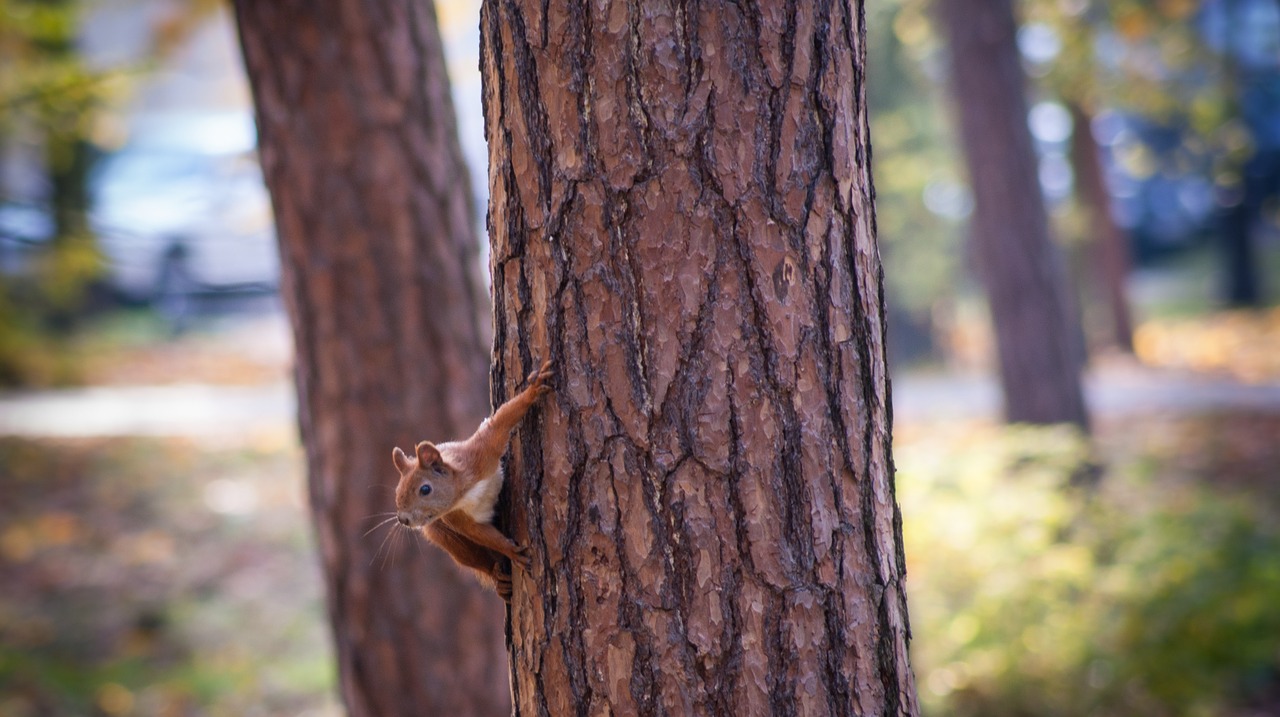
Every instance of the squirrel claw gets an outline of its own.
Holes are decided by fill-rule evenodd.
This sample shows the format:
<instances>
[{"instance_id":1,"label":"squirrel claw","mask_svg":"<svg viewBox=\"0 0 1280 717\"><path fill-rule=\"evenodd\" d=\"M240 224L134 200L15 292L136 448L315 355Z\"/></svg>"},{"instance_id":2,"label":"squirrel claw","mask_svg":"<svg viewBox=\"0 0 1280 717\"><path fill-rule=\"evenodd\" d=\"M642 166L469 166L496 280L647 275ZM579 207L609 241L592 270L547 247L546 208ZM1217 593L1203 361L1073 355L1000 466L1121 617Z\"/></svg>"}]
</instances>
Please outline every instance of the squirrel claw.
<instances>
[{"instance_id":1,"label":"squirrel claw","mask_svg":"<svg viewBox=\"0 0 1280 717\"><path fill-rule=\"evenodd\" d=\"M535 390L539 396L544 395L552 390L547 381L554 377L556 373L551 369L552 364L550 360L546 360L537 371L530 373L527 379L531 389Z\"/></svg>"}]
</instances>

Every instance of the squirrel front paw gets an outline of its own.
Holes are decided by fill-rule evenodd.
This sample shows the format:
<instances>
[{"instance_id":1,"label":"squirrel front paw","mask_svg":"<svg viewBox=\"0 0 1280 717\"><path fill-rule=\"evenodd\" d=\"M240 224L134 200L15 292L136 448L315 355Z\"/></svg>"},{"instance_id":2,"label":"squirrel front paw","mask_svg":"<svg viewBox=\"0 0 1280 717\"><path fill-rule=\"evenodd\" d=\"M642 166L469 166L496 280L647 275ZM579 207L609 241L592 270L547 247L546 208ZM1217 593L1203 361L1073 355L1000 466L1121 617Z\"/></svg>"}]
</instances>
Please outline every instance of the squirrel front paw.
<instances>
[{"instance_id":1,"label":"squirrel front paw","mask_svg":"<svg viewBox=\"0 0 1280 717\"><path fill-rule=\"evenodd\" d=\"M517 565L526 573L530 571L532 564L532 553L531 548L527 545L518 545L515 550L515 554L509 557L514 565Z\"/></svg>"},{"instance_id":2,"label":"squirrel front paw","mask_svg":"<svg viewBox=\"0 0 1280 717\"><path fill-rule=\"evenodd\" d=\"M552 369L552 361L546 360L538 370L531 373L527 378L529 386L528 390L532 390L536 397L540 397L552 391L552 387L547 382L556 375Z\"/></svg>"}]
</instances>

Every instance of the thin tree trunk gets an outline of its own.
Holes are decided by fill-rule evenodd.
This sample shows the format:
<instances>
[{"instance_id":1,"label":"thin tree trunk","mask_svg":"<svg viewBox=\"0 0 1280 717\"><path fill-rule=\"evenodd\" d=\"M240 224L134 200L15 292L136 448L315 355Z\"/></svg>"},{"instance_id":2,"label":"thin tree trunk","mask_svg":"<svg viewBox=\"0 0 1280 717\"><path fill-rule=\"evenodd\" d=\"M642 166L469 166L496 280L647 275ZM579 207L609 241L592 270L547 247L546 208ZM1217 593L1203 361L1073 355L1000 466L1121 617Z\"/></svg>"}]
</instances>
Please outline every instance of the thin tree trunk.
<instances>
[{"instance_id":1,"label":"thin tree trunk","mask_svg":"<svg viewBox=\"0 0 1280 717\"><path fill-rule=\"evenodd\" d=\"M1016 28L1012 0L938 0L938 11L951 50L951 86L958 109L959 131L976 203L971 229L979 275L986 290L995 332L1006 418L1010 422L1089 424L1081 387L1078 344L1079 320L1066 301L1064 269L1050 238L1048 221L1038 177L1037 159L1028 126L1023 71L1016 43Z\"/></svg>"},{"instance_id":2,"label":"thin tree trunk","mask_svg":"<svg viewBox=\"0 0 1280 717\"><path fill-rule=\"evenodd\" d=\"M311 504L325 575L329 610L336 640L342 696L354 716L501 714L510 707L502 645L501 601L454 567L442 550L406 546L418 536L397 532L386 549L386 532L365 533L394 507L391 449L423 439L466 437L486 413L488 320L466 171L458 144L441 45L432 4L408 0L238 1L236 7L243 48L257 106L263 166L275 207L283 263L283 292L295 333L302 437L306 446Z\"/></svg>"},{"instance_id":3,"label":"thin tree trunk","mask_svg":"<svg viewBox=\"0 0 1280 717\"><path fill-rule=\"evenodd\" d=\"M1253 229L1259 208L1254 205L1245 197L1232 206L1220 210L1217 224L1220 230L1224 265L1223 292L1225 304L1230 307L1240 308L1261 306L1263 294L1258 269L1258 254L1253 236ZM1247 195L1250 191L1247 186L1241 190L1241 195Z\"/></svg>"},{"instance_id":4,"label":"thin tree trunk","mask_svg":"<svg viewBox=\"0 0 1280 717\"><path fill-rule=\"evenodd\" d=\"M518 570L508 628L516 715L900 715L918 711L907 656L907 619L900 521L894 497L880 261L876 247L864 81L865 34L862 3L802 1L759 8L725 3L618 2L593 5L486 0L481 22L486 129L490 147L490 236L496 322L494 400L503 399L543 357L557 362L556 390L516 435L508 468L507 528L536 555L530 575Z\"/></svg>"},{"instance_id":5,"label":"thin tree trunk","mask_svg":"<svg viewBox=\"0 0 1280 717\"><path fill-rule=\"evenodd\" d=\"M1255 222L1262 209L1261 204L1265 189L1251 182L1250 160L1239 167L1242 177L1235 202L1219 208L1217 222L1223 256L1223 300L1230 307L1257 307L1263 305L1263 294L1254 229ZM1242 104L1243 89L1248 83L1236 55L1236 47L1244 31L1245 5L1239 0L1226 0L1227 21L1224 26L1223 45L1223 74L1221 91L1231 106L1232 113L1239 116Z\"/></svg>"},{"instance_id":6,"label":"thin tree trunk","mask_svg":"<svg viewBox=\"0 0 1280 717\"><path fill-rule=\"evenodd\" d=\"M1087 244L1087 250L1094 268L1094 282L1102 291L1110 316L1112 342L1118 348L1128 353L1133 353L1133 329L1128 297L1125 285L1130 265L1126 234L1116 225L1110 211L1110 195L1106 186L1097 144L1092 131L1092 114L1078 103L1072 102L1069 107L1073 121L1071 160L1076 180L1077 196L1088 213L1092 237Z\"/></svg>"}]
</instances>

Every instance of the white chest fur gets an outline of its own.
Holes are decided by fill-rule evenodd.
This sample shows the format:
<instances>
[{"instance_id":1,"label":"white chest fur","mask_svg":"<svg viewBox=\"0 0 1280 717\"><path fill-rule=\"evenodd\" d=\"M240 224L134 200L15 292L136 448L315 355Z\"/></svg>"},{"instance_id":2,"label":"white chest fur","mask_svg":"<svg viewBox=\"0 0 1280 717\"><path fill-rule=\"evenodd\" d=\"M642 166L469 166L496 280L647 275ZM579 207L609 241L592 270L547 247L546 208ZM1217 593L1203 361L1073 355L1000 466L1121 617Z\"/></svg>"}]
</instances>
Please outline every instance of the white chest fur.
<instances>
[{"instance_id":1,"label":"white chest fur","mask_svg":"<svg viewBox=\"0 0 1280 717\"><path fill-rule=\"evenodd\" d=\"M474 520L480 523L491 523L496 503L503 484L504 477L500 469L487 478L481 480L471 487L455 505L454 510L460 510L466 513Z\"/></svg>"}]
</instances>

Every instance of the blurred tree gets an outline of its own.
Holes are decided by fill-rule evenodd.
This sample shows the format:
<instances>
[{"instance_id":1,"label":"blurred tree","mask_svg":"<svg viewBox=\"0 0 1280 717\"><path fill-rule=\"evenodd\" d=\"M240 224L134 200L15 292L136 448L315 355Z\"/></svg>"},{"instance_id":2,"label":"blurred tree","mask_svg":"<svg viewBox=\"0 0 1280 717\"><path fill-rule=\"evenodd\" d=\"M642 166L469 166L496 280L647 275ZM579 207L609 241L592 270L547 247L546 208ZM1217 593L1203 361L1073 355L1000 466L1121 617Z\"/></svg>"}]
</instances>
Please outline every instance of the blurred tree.
<instances>
[{"instance_id":1,"label":"blurred tree","mask_svg":"<svg viewBox=\"0 0 1280 717\"><path fill-rule=\"evenodd\" d=\"M367 534L371 517L393 511L391 447L468 435L488 412L486 396L489 329L467 173L458 143L449 86L433 4L416 0L345 0L270 2L237 0L235 9L258 115L262 164L274 205L282 254L283 291L296 338L301 428L308 459L311 506L319 540L344 701L353 716L504 714L510 709L502 643L502 603L436 549L390 556L389 565L378 567L380 536Z\"/></svg>"},{"instance_id":2,"label":"blurred tree","mask_svg":"<svg viewBox=\"0 0 1280 717\"><path fill-rule=\"evenodd\" d=\"M82 309L88 283L98 275L99 263L87 223L87 179L93 157L88 137L104 95L101 75L87 69L75 45L83 11L79 0L0 0L0 102L0 148L8 149L17 141L36 143L42 150L48 183L44 197L11 196L12 187L0 183L0 204L46 202L53 226L47 251L38 256L27 281L6 275L0 281L0 382L24 382L21 356L11 356L5 347L29 347L39 332L68 329ZM33 237L6 237L13 242L33 242ZM7 161L8 152L0 152L0 161ZM23 316L15 315L20 304Z\"/></svg>"},{"instance_id":3,"label":"blurred tree","mask_svg":"<svg viewBox=\"0 0 1280 717\"><path fill-rule=\"evenodd\" d=\"M1218 207L1214 231L1223 259L1223 299L1230 305L1256 305L1262 302L1262 265L1256 235L1265 204L1280 187L1280 124L1275 89L1280 83L1280 58L1274 49L1280 41L1280 6L1272 0L1210 0L1167 2L1148 0L1072 3L1075 13L1064 13L1056 0L1038 0L1033 4L1042 19L1055 17L1054 26L1066 36L1064 57L1054 62L1050 74L1067 98L1084 98L1083 90L1112 106L1162 125L1175 141L1141 143L1137 149L1147 158L1127 164L1150 167L1138 173L1143 181L1162 175L1171 178L1188 175L1195 156L1204 157L1209 166L1196 172L1209 181L1216 196L1204 202ZM1172 210L1187 202L1187 183ZM1093 58L1102 58L1095 68Z\"/></svg>"},{"instance_id":4,"label":"blurred tree","mask_svg":"<svg viewBox=\"0 0 1280 717\"><path fill-rule=\"evenodd\" d=\"M92 158L86 138L102 97L100 78L87 70L74 46L80 22L80 3L73 0L0 0L0 164L9 162L19 142L41 147L48 182L44 196L17 196L8 181L0 180L0 206L36 214L48 209L53 226L48 235L13 234L0 237L8 247L22 247L19 253L32 258L24 271L0 274L0 385L33 385L62 383L74 379L74 368L55 350L84 307L88 286L100 271L97 253L86 227L85 183Z\"/></svg>"},{"instance_id":5,"label":"blurred tree","mask_svg":"<svg viewBox=\"0 0 1280 717\"><path fill-rule=\"evenodd\" d=\"M1080 381L1079 320L1066 300L1064 271L1053 246L1037 168L1037 158L1028 125L1023 70L1016 40L1017 25L1011 0L938 0L937 10L950 47L950 81L958 112L958 135L963 146L975 200L971 237L977 269L987 294L995 332L1006 418L1010 422L1049 423L1070 422L1085 428L1089 424Z\"/></svg>"},{"instance_id":6,"label":"blurred tree","mask_svg":"<svg viewBox=\"0 0 1280 717\"><path fill-rule=\"evenodd\" d=\"M1219 217L1225 271L1223 277L1223 298L1230 306L1259 306L1264 302L1256 230L1266 200L1280 191L1280 141L1267 142L1268 124L1272 124L1280 104L1274 84L1280 84L1280 77L1261 78L1259 69L1246 59L1252 49L1249 45L1252 1L1223 0L1220 11L1224 16L1218 41L1222 65L1222 88L1232 116L1237 117L1236 134L1243 135L1234 152L1226 153L1224 173L1230 178L1221 189ZM1280 45L1280 38L1272 38L1273 45ZM1274 61L1269 69L1274 70L1280 62Z\"/></svg>"},{"instance_id":7,"label":"blurred tree","mask_svg":"<svg viewBox=\"0 0 1280 717\"><path fill-rule=\"evenodd\" d=\"M1077 205L1084 213L1082 245L1091 269L1078 279L1082 289L1092 289L1101 299L1109 319L1108 343L1126 352L1133 352L1133 327L1126 282L1130 267L1129 234L1114 220L1110 191L1106 182L1101 150L1093 130L1094 119L1108 85L1103 80L1095 59L1100 28L1110 28L1107 6L1086 2L1064 3L1053 0L1032 0L1027 3L1027 20L1036 30L1030 34L1030 61L1037 73L1043 75L1040 86L1065 104L1071 118L1070 161Z\"/></svg>"},{"instance_id":8,"label":"blurred tree","mask_svg":"<svg viewBox=\"0 0 1280 717\"><path fill-rule=\"evenodd\" d=\"M1092 129L1094 114L1078 101L1068 101L1068 107L1072 118L1071 163L1074 175L1076 197L1087 213L1089 230L1088 249L1093 264L1092 281L1102 292L1109 310L1112 345L1128 353L1133 353L1133 325L1126 285L1130 264L1127 234L1119 227L1112 216L1110 192L1105 181L1099 147Z\"/></svg>"},{"instance_id":9,"label":"blurred tree","mask_svg":"<svg viewBox=\"0 0 1280 717\"><path fill-rule=\"evenodd\" d=\"M504 398L539 359L557 363L558 390L513 441L505 518L535 554L533 574L517 573L509 629L516 714L916 714L916 692L908 664L900 522L894 500L880 268L876 245L864 76L866 28L862 3L714 4L616 3L612 6L488 0L482 7L482 64L491 192L489 220L496 319L494 401Z\"/></svg>"},{"instance_id":10,"label":"blurred tree","mask_svg":"<svg viewBox=\"0 0 1280 717\"><path fill-rule=\"evenodd\" d=\"M59 14L61 22L48 23L33 40L46 61L61 68L66 75L63 86L33 98L36 117L44 134L46 166L50 178L52 213L55 229L55 241L66 241L87 235L87 178L90 162L88 137L94 107L97 103L95 95L71 84L91 83L92 79L83 68L75 44L77 3L70 0L50 0L44 3L45 10Z\"/></svg>"},{"instance_id":11,"label":"blurred tree","mask_svg":"<svg viewBox=\"0 0 1280 717\"><path fill-rule=\"evenodd\" d=\"M89 166L89 147L87 139L96 110L101 102L99 76L86 69L75 46L81 10L77 0L47 0L40 2L17 0L0 0L0 57L6 66L6 72L0 78L0 137L7 140L22 126L35 132L44 149L46 169L50 178L50 200L55 227L55 241L62 242L87 234L85 179Z\"/></svg>"},{"instance_id":12,"label":"blurred tree","mask_svg":"<svg viewBox=\"0 0 1280 717\"><path fill-rule=\"evenodd\" d=\"M877 237L885 268L891 362L927 357L936 344L931 334L951 314L963 277L961 255L954 249L961 242L961 224L970 207L955 149L945 132L944 92L924 74L936 49L923 3L894 0L867 0L866 9L868 20L867 106L878 157L886 158L873 166L877 196Z\"/></svg>"}]
</instances>

